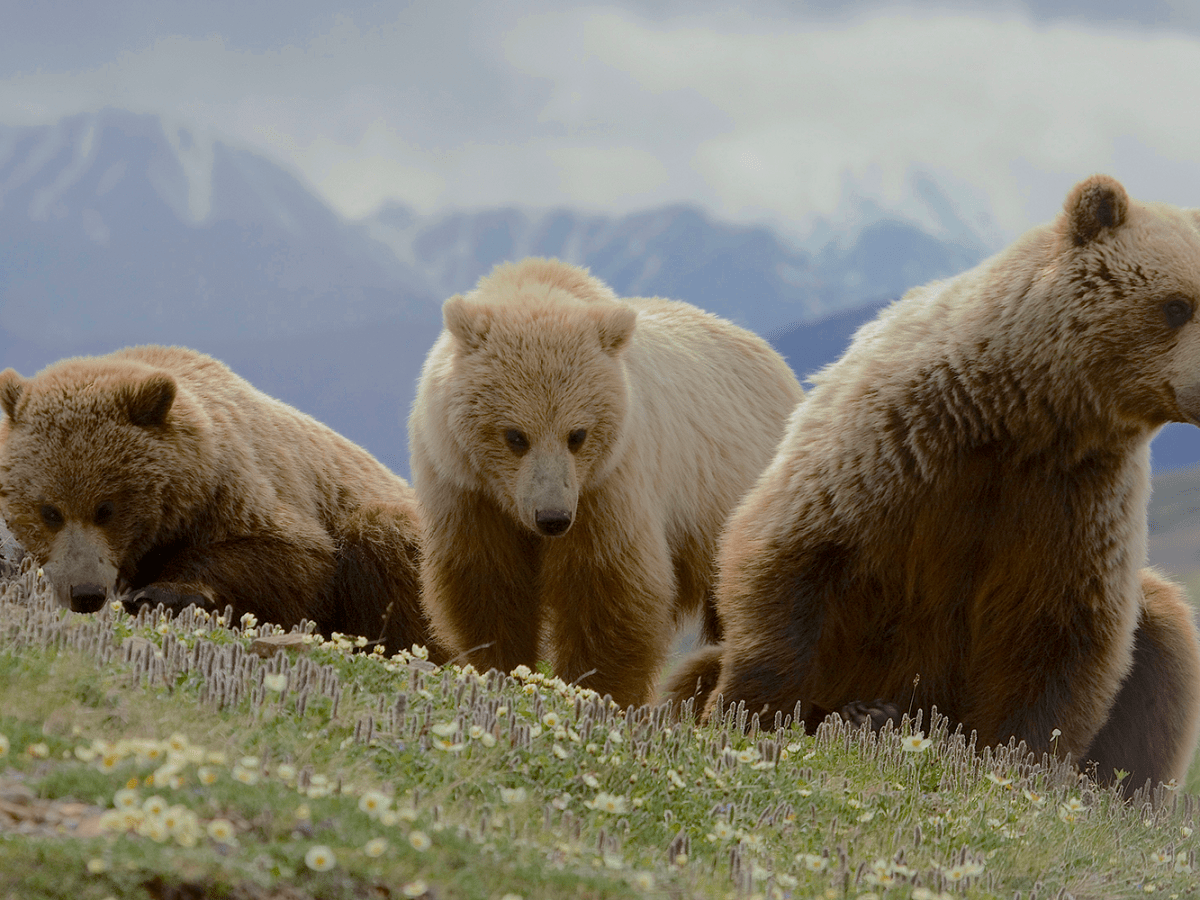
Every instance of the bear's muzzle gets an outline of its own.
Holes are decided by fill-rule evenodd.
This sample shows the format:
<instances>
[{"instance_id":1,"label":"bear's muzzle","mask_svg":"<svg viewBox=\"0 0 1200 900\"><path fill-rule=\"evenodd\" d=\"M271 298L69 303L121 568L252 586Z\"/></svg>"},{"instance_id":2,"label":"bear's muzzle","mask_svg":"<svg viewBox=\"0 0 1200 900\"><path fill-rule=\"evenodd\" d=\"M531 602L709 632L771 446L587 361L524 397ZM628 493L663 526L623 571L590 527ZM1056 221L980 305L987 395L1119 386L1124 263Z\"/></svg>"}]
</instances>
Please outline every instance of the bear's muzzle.
<instances>
[{"instance_id":1,"label":"bear's muzzle","mask_svg":"<svg viewBox=\"0 0 1200 900\"><path fill-rule=\"evenodd\" d=\"M93 612L101 608L109 590L115 588L118 572L105 536L100 529L92 525L69 520L55 537L48 558L43 565L43 572L53 587L57 605L78 612Z\"/></svg>"}]
</instances>

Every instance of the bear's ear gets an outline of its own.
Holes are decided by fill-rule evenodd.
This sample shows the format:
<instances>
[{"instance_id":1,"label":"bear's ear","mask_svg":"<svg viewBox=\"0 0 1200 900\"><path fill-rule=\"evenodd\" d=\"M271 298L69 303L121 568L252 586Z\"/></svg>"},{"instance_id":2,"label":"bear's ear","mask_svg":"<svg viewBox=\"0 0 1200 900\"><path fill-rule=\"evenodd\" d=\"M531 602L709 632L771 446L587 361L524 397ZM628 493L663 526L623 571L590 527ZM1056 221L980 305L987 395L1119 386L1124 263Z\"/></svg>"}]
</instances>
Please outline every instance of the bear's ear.
<instances>
[{"instance_id":1,"label":"bear's ear","mask_svg":"<svg viewBox=\"0 0 1200 900\"><path fill-rule=\"evenodd\" d=\"M1106 229L1114 229L1122 225L1127 218L1129 199L1123 185L1107 175L1095 175L1077 184L1068 195L1064 203L1064 211L1066 218L1066 230L1073 244L1078 247L1084 246Z\"/></svg>"},{"instance_id":2,"label":"bear's ear","mask_svg":"<svg viewBox=\"0 0 1200 900\"><path fill-rule=\"evenodd\" d=\"M17 420L17 413L20 401L24 393L25 383L24 379L13 368L6 368L0 375L0 405L10 420L15 424Z\"/></svg>"},{"instance_id":3,"label":"bear's ear","mask_svg":"<svg viewBox=\"0 0 1200 900\"><path fill-rule=\"evenodd\" d=\"M632 336L636 324L637 314L636 310L628 306L617 304L603 310L597 310L595 314L599 339L602 350L611 355L616 355L625 347Z\"/></svg>"},{"instance_id":4,"label":"bear's ear","mask_svg":"<svg viewBox=\"0 0 1200 900\"><path fill-rule=\"evenodd\" d=\"M137 427L153 427L165 424L167 416L175 400L177 390L175 381L167 374L154 374L127 389L124 399L130 422Z\"/></svg>"},{"instance_id":5,"label":"bear's ear","mask_svg":"<svg viewBox=\"0 0 1200 900\"><path fill-rule=\"evenodd\" d=\"M484 345L491 323L491 317L486 307L476 303L468 302L462 295L455 295L443 303L443 316L445 326L461 345L470 352L477 350Z\"/></svg>"}]
</instances>

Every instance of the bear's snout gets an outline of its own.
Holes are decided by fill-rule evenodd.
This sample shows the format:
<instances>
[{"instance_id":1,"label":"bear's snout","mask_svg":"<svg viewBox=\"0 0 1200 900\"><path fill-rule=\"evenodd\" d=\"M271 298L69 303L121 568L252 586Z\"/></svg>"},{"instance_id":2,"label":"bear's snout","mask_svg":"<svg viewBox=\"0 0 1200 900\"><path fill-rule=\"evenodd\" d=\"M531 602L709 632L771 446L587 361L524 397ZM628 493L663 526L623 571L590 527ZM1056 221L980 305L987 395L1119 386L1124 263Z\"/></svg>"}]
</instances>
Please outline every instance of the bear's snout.
<instances>
[{"instance_id":1,"label":"bear's snout","mask_svg":"<svg viewBox=\"0 0 1200 900\"><path fill-rule=\"evenodd\" d=\"M575 515L578 499L577 485L572 456L558 447L544 448L535 445L525 459L514 485L513 496L516 518L529 530L540 536L556 537L566 533L571 526Z\"/></svg>"},{"instance_id":2,"label":"bear's snout","mask_svg":"<svg viewBox=\"0 0 1200 900\"><path fill-rule=\"evenodd\" d=\"M105 587L97 583L73 584L70 589L70 607L74 612L86 613L98 611L104 604L107 594Z\"/></svg>"},{"instance_id":3,"label":"bear's snout","mask_svg":"<svg viewBox=\"0 0 1200 900\"><path fill-rule=\"evenodd\" d=\"M546 536L560 536L568 530L572 522L572 516L569 511L558 509L550 509L544 510L540 509L535 512L535 522L540 533Z\"/></svg>"},{"instance_id":4,"label":"bear's snout","mask_svg":"<svg viewBox=\"0 0 1200 900\"><path fill-rule=\"evenodd\" d=\"M78 612L93 612L99 610L105 602L108 590L116 584L118 572L104 535L95 526L83 525L76 521L68 521L56 536L43 567L44 574L53 587L58 606Z\"/></svg>"}]
</instances>

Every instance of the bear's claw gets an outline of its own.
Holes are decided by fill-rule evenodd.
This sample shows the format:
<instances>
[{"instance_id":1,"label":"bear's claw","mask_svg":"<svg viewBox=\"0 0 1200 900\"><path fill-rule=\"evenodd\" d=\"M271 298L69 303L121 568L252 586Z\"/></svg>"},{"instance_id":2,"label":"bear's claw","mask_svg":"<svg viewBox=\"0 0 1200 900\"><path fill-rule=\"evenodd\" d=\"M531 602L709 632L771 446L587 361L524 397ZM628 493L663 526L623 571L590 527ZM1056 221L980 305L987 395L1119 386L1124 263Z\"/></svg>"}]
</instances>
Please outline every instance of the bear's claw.
<instances>
[{"instance_id":1,"label":"bear's claw","mask_svg":"<svg viewBox=\"0 0 1200 900\"><path fill-rule=\"evenodd\" d=\"M181 594L169 589L151 585L135 592L133 596L123 601L124 608L132 615L136 615L144 606L153 609L160 605L168 612L177 613L191 605L208 609L211 605L204 596L197 594Z\"/></svg>"},{"instance_id":2,"label":"bear's claw","mask_svg":"<svg viewBox=\"0 0 1200 900\"><path fill-rule=\"evenodd\" d=\"M875 700L870 702L862 701L855 701L844 706L838 711L838 715L849 725L855 727L860 727L865 723L869 723L873 731L880 731L887 722L891 721L895 727L900 724L902 713L895 704L881 700Z\"/></svg>"}]
</instances>

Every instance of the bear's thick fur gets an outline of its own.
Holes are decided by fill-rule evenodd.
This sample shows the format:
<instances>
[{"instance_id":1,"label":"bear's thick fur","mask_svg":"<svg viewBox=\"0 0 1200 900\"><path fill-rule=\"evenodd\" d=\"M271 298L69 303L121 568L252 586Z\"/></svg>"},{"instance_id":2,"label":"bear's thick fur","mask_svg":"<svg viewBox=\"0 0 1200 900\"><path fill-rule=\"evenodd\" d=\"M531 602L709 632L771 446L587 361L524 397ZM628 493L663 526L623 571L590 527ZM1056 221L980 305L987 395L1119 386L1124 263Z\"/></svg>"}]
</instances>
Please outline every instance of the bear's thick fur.
<instances>
[{"instance_id":1,"label":"bear's thick fur","mask_svg":"<svg viewBox=\"0 0 1200 900\"><path fill-rule=\"evenodd\" d=\"M687 304L656 299L618 300L609 288L584 270L555 260L529 259L498 267L467 296L452 297L444 305L445 329L427 357L410 421L413 485L426 511L427 547L422 573L424 601L439 639L482 669L535 665L545 652L560 676L610 694L621 704L646 702L680 614L705 609L707 636L718 638L710 601L716 543L726 517L769 460L802 390L782 358L755 335Z\"/></svg>"},{"instance_id":2,"label":"bear's thick fur","mask_svg":"<svg viewBox=\"0 0 1200 900\"><path fill-rule=\"evenodd\" d=\"M419 603L420 516L411 488L361 448L302 413L259 392L218 361L183 348L147 346L125 349L104 357L64 359L26 380L10 368L0 374L0 404L7 416L0 426L0 510L17 539L41 564L61 605L80 611L97 610L110 592L125 595L129 606L160 602L174 610L193 603L218 612L232 604L236 617L248 613L288 628L307 617L327 636L332 630L383 640L390 651L429 643L428 626Z\"/></svg>"},{"instance_id":3,"label":"bear's thick fur","mask_svg":"<svg viewBox=\"0 0 1200 900\"><path fill-rule=\"evenodd\" d=\"M1052 749L1052 731L1062 730L1056 749L1097 763L1102 778L1124 768L1131 784L1185 777L1200 723L1200 654L1193 614L1178 588L1145 569L1150 439L1165 422L1200 422L1200 212L1131 201L1116 180L1096 175L1073 188L1059 217L963 275L915 289L859 331L843 358L820 372L771 464L730 520L720 551L717 606L725 637L723 655L707 649L683 664L664 692L676 702L694 694L745 703L749 712L790 714L799 700L808 726L856 701L877 698L902 712L931 706L977 733L982 745L1022 739L1035 751Z\"/></svg>"}]
</instances>

